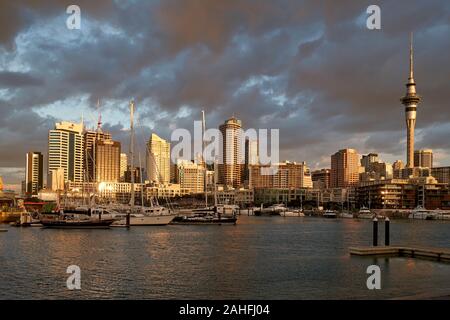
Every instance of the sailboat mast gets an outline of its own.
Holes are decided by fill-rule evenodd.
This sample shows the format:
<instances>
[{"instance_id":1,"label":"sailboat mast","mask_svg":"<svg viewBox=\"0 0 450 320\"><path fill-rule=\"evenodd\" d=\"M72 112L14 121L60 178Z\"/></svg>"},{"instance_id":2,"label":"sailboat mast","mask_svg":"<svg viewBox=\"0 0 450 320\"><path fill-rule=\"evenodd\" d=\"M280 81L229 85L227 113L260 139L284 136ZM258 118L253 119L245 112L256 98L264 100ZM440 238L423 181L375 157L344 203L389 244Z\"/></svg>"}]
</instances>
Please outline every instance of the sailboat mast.
<instances>
[{"instance_id":1,"label":"sailboat mast","mask_svg":"<svg viewBox=\"0 0 450 320\"><path fill-rule=\"evenodd\" d=\"M207 171L206 160L204 156L205 142L206 123L205 120L205 113L203 109L202 112L202 151L201 158L203 162L204 168L204 183L205 203L205 207L209 206L208 205L207 184Z\"/></svg>"},{"instance_id":2,"label":"sailboat mast","mask_svg":"<svg viewBox=\"0 0 450 320\"><path fill-rule=\"evenodd\" d=\"M214 183L214 205L216 208L218 204L217 197L217 187L216 182L217 184L217 178L218 174L216 170L217 166L216 167L217 162L215 158L214 163L214 179L213 177Z\"/></svg>"},{"instance_id":3,"label":"sailboat mast","mask_svg":"<svg viewBox=\"0 0 450 320\"><path fill-rule=\"evenodd\" d=\"M144 198L143 194L144 190L143 181L143 177L142 171L143 173L141 162L141 156L139 151L139 173L140 177L141 193L141 210L144 211Z\"/></svg>"},{"instance_id":4,"label":"sailboat mast","mask_svg":"<svg viewBox=\"0 0 450 320\"><path fill-rule=\"evenodd\" d=\"M131 183L131 188L130 211L127 215L127 219L126 223L128 228L130 225L130 215L134 208L135 199L135 195L134 182L135 184L134 167L134 101L133 99L130 103L130 161Z\"/></svg>"}]
</instances>

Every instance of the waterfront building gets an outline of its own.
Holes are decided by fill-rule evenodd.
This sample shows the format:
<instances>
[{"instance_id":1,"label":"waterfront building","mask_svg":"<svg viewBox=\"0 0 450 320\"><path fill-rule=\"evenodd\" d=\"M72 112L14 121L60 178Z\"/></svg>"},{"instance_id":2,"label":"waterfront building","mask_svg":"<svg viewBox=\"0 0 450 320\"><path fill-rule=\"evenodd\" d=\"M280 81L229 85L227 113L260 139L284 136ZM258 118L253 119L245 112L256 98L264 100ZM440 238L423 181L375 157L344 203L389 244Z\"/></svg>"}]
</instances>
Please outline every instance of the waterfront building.
<instances>
[{"instance_id":1,"label":"waterfront building","mask_svg":"<svg viewBox=\"0 0 450 320\"><path fill-rule=\"evenodd\" d=\"M416 89L416 84L414 79L413 52L412 36L411 34L410 48L409 63L410 61L409 70L409 74L408 81L406 85L407 90L405 96L400 100L405 107L405 114L407 130L407 146L406 150L407 168L414 168L414 134L416 122L416 115L417 105L421 102L421 97L417 94Z\"/></svg>"},{"instance_id":2,"label":"waterfront building","mask_svg":"<svg viewBox=\"0 0 450 320\"><path fill-rule=\"evenodd\" d=\"M30 195L37 195L39 190L43 189L43 156L41 152L28 152L26 155L25 180L25 194Z\"/></svg>"},{"instance_id":3,"label":"waterfront building","mask_svg":"<svg viewBox=\"0 0 450 320\"><path fill-rule=\"evenodd\" d=\"M203 165L186 160L179 159L177 165L177 182L180 184L181 188L189 190L190 193L203 193L205 185L205 169Z\"/></svg>"},{"instance_id":4,"label":"waterfront building","mask_svg":"<svg viewBox=\"0 0 450 320\"><path fill-rule=\"evenodd\" d=\"M439 183L446 184L450 184L450 167L448 166L444 167L439 167L431 168L431 174Z\"/></svg>"},{"instance_id":5,"label":"waterfront building","mask_svg":"<svg viewBox=\"0 0 450 320\"><path fill-rule=\"evenodd\" d=\"M416 150L414 153L414 167L425 167L432 168L433 166L433 151L430 149L425 149L423 150Z\"/></svg>"},{"instance_id":6,"label":"waterfront building","mask_svg":"<svg viewBox=\"0 0 450 320\"><path fill-rule=\"evenodd\" d=\"M154 133L152 133L148 142L147 147L147 167L148 179L152 182L160 184L168 184L170 181L170 143L160 137Z\"/></svg>"},{"instance_id":7,"label":"waterfront building","mask_svg":"<svg viewBox=\"0 0 450 320\"><path fill-rule=\"evenodd\" d=\"M232 117L224 122L224 124L220 125L219 129L222 135L219 158L220 158L218 166L218 183L223 185L230 186L237 188L240 187L243 181L244 167L243 155L244 150L242 150L243 142L242 122L234 117Z\"/></svg>"},{"instance_id":8,"label":"waterfront building","mask_svg":"<svg viewBox=\"0 0 450 320\"><path fill-rule=\"evenodd\" d=\"M48 140L48 166L47 166L49 177L53 174L53 170L64 169L64 181L81 182L83 181L83 152L84 148L83 127L83 123L77 124L64 121L59 123L56 123L55 128L49 131Z\"/></svg>"},{"instance_id":9,"label":"waterfront building","mask_svg":"<svg viewBox=\"0 0 450 320\"><path fill-rule=\"evenodd\" d=\"M120 156L120 182L125 182L125 174L128 168L128 157L126 153L121 153Z\"/></svg>"},{"instance_id":10,"label":"waterfront building","mask_svg":"<svg viewBox=\"0 0 450 320\"><path fill-rule=\"evenodd\" d=\"M96 193L99 202L103 201L106 203L113 202L125 204L129 203L131 198L131 183L113 182L102 182L98 183L90 182L83 182L79 183L75 182L69 182L67 185L66 197L74 199L85 197L87 194ZM136 202L139 202L141 198L141 191L145 189L145 184L135 183L134 185Z\"/></svg>"},{"instance_id":11,"label":"waterfront building","mask_svg":"<svg viewBox=\"0 0 450 320\"><path fill-rule=\"evenodd\" d=\"M311 176L314 190L315 189L328 189L330 186L330 180L331 170L329 169L322 169L318 170L312 171Z\"/></svg>"},{"instance_id":12,"label":"waterfront building","mask_svg":"<svg viewBox=\"0 0 450 320\"><path fill-rule=\"evenodd\" d=\"M219 187L216 193L217 199L219 204L233 204L237 205L241 207L246 207L254 203L254 190L252 189L239 188L239 189L228 188L226 189Z\"/></svg>"},{"instance_id":13,"label":"waterfront building","mask_svg":"<svg viewBox=\"0 0 450 320\"><path fill-rule=\"evenodd\" d=\"M95 146L95 182L120 182L121 160L121 147L120 142L109 140L97 140Z\"/></svg>"},{"instance_id":14,"label":"waterfront building","mask_svg":"<svg viewBox=\"0 0 450 320\"><path fill-rule=\"evenodd\" d=\"M285 161L285 162L274 165L277 169L273 174L267 174L269 171L270 165L253 165L249 166L249 188L312 188L312 182L310 169L307 167L305 162L300 163Z\"/></svg>"},{"instance_id":15,"label":"waterfront building","mask_svg":"<svg viewBox=\"0 0 450 320\"><path fill-rule=\"evenodd\" d=\"M148 185L146 186L145 193L147 201L149 201L153 198L165 199L177 197L182 197L190 194L190 190L182 187L180 184L168 184L164 185L160 185L156 186Z\"/></svg>"},{"instance_id":16,"label":"waterfront building","mask_svg":"<svg viewBox=\"0 0 450 320\"><path fill-rule=\"evenodd\" d=\"M427 209L433 210L438 208L443 209L450 209L450 185L438 183L433 177L423 177L421 178L397 179L382 180L376 181L361 182L357 189L357 200L360 206L368 206L379 209L385 208L388 209L412 209L418 206L423 206Z\"/></svg>"},{"instance_id":17,"label":"waterfront building","mask_svg":"<svg viewBox=\"0 0 450 320\"><path fill-rule=\"evenodd\" d=\"M331 188L341 188L346 187L353 186L357 184L359 180L360 166L359 154L353 149L342 149L337 152L331 156L331 165L330 184Z\"/></svg>"},{"instance_id":18,"label":"waterfront building","mask_svg":"<svg viewBox=\"0 0 450 320\"><path fill-rule=\"evenodd\" d=\"M307 190L298 188L261 188L257 189L254 189L254 202L256 206L260 206L262 204L266 206L268 205L281 203L288 204L295 201L295 202L299 203L307 200ZM310 199L316 200L316 198L311 192ZM315 195L318 196L318 191L316 191Z\"/></svg>"}]
</instances>

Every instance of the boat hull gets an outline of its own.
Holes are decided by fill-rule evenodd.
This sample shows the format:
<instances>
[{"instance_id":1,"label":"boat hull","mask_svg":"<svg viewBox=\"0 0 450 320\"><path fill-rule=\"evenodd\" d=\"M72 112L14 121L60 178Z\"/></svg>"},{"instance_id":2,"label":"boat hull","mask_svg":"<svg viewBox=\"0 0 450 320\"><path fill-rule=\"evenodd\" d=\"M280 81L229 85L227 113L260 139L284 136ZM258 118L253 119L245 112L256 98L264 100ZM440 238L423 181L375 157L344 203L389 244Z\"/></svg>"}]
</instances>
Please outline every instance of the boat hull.
<instances>
[{"instance_id":1,"label":"boat hull","mask_svg":"<svg viewBox=\"0 0 450 320\"><path fill-rule=\"evenodd\" d=\"M130 226L162 226L167 225L176 217L173 215L163 215L159 216L149 216L135 217L131 216L130 219ZM126 219L122 219L113 223L112 226L126 226Z\"/></svg>"},{"instance_id":2,"label":"boat hull","mask_svg":"<svg viewBox=\"0 0 450 320\"><path fill-rule=\"evenodd\" d=\"M20 212L1 212L0 215L0 223L7 223L16 222L20 220Z\"/></svg>"},{"instance_id":3,"label":"boat hull","mask_svg":"<svg viewBox=\"0 0 450 320\"><path fill-rule=\"evenodd\" d=\"M283 212L279 214L283 217L303 217L306 215L302 212L291 212L287 211L289 212Z\"/></svg>"},{"instance_id":4,"label":"boat hull","mask_svg":"<svg viewBox=\"0 0 450 320\"><path fill-rule=\"evenodd\" d=\"M110 227L114 220L110 220L88 221L63 221L65 220L56 221L58 220L50 221L41 220L41 224L42 224L44 228L70 229L106 229Z\"/></svg>"},{"instance_id":5,"label":"boat hull","mask_svg":"<svg viewBox=\"0 0 450 320\"><path fill-rule=\"evenodd\" d=\"M172 222L172 224L189 225L235 225L237 222L237 218L213 218L205 218L183 217L176 217Z\"/></svg>"}]
</instances>

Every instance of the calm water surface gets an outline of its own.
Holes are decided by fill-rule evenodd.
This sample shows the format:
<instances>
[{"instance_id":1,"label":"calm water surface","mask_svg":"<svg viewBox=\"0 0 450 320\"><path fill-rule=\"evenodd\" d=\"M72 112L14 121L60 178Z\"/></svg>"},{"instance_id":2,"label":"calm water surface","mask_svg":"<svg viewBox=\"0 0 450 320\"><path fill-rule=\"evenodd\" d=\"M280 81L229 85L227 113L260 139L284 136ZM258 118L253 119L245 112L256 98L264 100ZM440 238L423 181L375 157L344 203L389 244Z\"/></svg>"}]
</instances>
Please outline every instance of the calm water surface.
<instances>
[{"instance_id":1,"label":"calm water surface","mask_svg":"<svg viewBox=\"0 0 450 320\"><path fill-rule=\"evenodd\" d=\"M120 228L105 230L58 230L35 228L15 228L2 225L10 231L0 234L0 299L246 299L371 299L450 294L450 264L407 258L381 258L351 257L348 253L348 246L371 245L371 221L346 219L331 220L316 218L250 217L241 216L237 226L179 226ZM391 243L412 245L450 247L450 223L435 221L398 221L391 221ZM378 263L382 272L382 290L368 290L366 286L366 267ZM75 264L81 267L82 290L69 291L66 287L66 267ZM383 227L379 236L383 238Z\"/></svg>"}]
</instances>

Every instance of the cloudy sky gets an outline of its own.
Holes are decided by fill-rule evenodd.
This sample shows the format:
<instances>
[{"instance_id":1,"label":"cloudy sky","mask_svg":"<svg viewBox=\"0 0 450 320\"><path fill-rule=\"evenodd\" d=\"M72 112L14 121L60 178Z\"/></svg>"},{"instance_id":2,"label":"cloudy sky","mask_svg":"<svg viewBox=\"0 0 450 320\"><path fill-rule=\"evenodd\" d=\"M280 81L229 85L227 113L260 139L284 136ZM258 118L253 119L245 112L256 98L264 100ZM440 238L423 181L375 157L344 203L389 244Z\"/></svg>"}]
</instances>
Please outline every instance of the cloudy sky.
<instances>
[{"instance_id":1,"label":"cloudy sky","mask_svg":"<svg viewBox=\"0 0 450 320\"><path fill-rule=\"evenodd\" d=\"M405 158L405 134L404 109L399 100L404 93L408 72L408 49L409 33L414 32L415 60L417 89L424 98L418 109L416 133L417 148L427 147L434 150L437 165L450 165L450 2L446 0L400 1L375 1L381 7L381 30L366 29L367 8L373 1L229 0L95 1L1 0L0 7L0 172L7 184L16 184L23 179L25 152L33 150L47 152L47 132L59 120L80 121L82 113L88 126L94 126L97 118L96 102L100 99L103 127L126 146L128 125L128 100L136 99L138 120L137 139L141 147L152 131L168 140L174 128L193 128L192 120L198 120L202 109L207 110L207 127L216 127L232 114L243 120L244 128L280 128L281 159L305 161L313 168L328 167L330 155L340 148L354 147L361 153L378 152L387 162ZM68 30L66 7L75 3L81 7L81 30Z\"/></svg>"}]
</instances>

